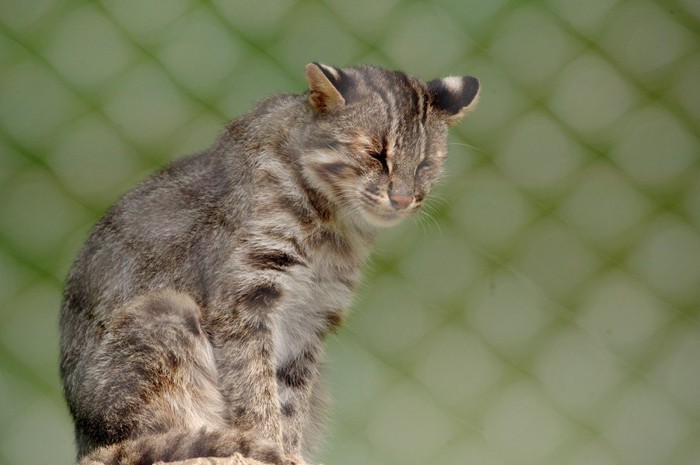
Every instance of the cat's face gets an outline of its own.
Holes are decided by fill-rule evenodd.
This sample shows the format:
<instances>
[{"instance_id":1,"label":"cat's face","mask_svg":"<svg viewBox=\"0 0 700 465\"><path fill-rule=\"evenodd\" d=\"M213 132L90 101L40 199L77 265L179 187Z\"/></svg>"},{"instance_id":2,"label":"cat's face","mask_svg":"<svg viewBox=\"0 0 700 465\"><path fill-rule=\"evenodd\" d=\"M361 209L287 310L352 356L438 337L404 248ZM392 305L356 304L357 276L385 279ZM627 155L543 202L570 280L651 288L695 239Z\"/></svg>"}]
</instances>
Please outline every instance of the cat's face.
<instances>
[{"instance_id":1,"label":"cat's face","mask_svg":"<svg viewBox=\"0 0 700 465\"><path fill-rule=\"evenodd\" d=\"M419 208L439 178L446 155L447 127L461 117L475 102L478 91L478 81L473 78L449 78L424 83L403 73L371 67L353 68L340 70L323 65L313 64L306 67L310 86L310 99L315 121L308 135L309 152L305 164L307 173L328 197L336 201L342 211L368 224L376 226L390 226L409 216Z\"/></svg>"}]
</instances>

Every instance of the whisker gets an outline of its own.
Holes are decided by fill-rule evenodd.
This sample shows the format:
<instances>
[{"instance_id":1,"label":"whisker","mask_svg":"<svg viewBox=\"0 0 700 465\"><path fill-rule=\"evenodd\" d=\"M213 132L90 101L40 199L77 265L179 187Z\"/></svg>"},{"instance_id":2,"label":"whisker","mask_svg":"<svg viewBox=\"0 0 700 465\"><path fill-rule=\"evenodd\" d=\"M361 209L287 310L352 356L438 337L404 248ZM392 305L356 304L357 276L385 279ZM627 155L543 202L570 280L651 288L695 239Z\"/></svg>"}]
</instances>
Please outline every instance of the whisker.
<instances>
[{"instance_id":1,"label":"whisker","mask_svg":"<svg viewBox=\"0 0 700 465\"><path fill-rule=\"evenodd\" d=\"M447 208L448 209L452 207L450 201L446 199L439 196L435 196L431 195L424 204L424 208L432 212L436 212L443 208Z\"/></svg>"},{"instance_id":2,"label":"whisker","mask_svg":"<svg viewBox=\"0 0 700 465\"><path fill-rule=\"evenodd\" d=\"M425 234L434 226L437 229L442 239L442 231L439 223L430 213L430 212L422 208L418 215L414 216L415 220L420 223Z\"/></svg>"},{"instance_id":3,"label":"whisker","mask_svg":"<svg viewBox=\"0 0 700 465\"><path fill-rule=\"evenodd\" d=\"M461 146L469 148L481 153L486 153L486 150L480 148L466 143L454 142L448 142L448 146L452 145L457 146Z\"/></svg>"}]
</instances>

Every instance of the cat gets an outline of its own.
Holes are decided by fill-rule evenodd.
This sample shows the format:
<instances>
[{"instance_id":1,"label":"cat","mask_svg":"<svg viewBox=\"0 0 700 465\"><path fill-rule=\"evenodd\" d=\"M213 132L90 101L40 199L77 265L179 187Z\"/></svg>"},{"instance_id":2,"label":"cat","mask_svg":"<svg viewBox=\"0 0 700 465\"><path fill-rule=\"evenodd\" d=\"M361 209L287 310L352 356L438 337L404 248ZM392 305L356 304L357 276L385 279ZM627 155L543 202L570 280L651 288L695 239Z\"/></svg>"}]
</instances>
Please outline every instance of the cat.
<instances>
[{"instance_id":1,"label":"cat","mask_svg":"<svg viewBox=\"0 0 700 465\"><path fill-rule=\"evenodd\" d=\"M122 197L93 228L67 276L60 318L61 339L60 372L69 409L74 420L78 459L83 464L138 464L239 454L271 464L304 465L318 442L326 400L319 374L324 338L342 324L378 228L394 225L417 211L439 177L446 155L447 129L474 108L479 90L479 80L469 76L438 79L426 83L402 72L370 66L344 68L310 62L304 70L309 89L301 94L278 94L261 101L249 113L230 122L213 146L197 154L175 161Z\"/></svg>"}]
</instances>

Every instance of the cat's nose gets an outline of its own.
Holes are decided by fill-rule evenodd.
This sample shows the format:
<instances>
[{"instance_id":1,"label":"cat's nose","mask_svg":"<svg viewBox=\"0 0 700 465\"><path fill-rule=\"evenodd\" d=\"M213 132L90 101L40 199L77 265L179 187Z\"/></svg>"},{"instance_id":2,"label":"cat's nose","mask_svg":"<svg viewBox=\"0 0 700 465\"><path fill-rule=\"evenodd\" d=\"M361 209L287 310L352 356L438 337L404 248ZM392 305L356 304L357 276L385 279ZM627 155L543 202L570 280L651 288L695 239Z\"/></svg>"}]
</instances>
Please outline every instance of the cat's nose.
<instances>
[{"instance_id":1,"label":"cat's nose","mask_svg":"<svg viewBox=\"0 0 700 465\"><path fill-rule=\"evenodd\" d=\"M393 209L400 210L407 208L413 201L413 195L406 195L398 193L393 193L388 196Z\"/></svg>"},{"instance_id":2,"label":"cat's nose","mask_svg":"<svg viewBox=\"0 0 700 465\"><path fill-rule=\"evenodd\" d=\"M388 194L391 205L396 210L402 210L408 207L414 200L412 189L400 180L393 180L389 182L388 190Z\"/></svg>"}]
</instances>

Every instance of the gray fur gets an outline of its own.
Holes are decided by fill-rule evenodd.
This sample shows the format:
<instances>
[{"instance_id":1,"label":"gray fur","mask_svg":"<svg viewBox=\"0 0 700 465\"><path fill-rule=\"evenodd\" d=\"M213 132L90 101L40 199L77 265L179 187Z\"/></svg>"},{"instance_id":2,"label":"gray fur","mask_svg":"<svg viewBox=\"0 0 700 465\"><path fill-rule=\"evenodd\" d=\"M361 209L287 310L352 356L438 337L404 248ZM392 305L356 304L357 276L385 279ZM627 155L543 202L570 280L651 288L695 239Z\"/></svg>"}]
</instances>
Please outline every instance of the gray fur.
<instances>
[{"instance_id":1,"label":"gray fur","mask_svg":"<svg viewBox=\"0 0 700 465\"><path fill-rule=\"evenodd\" d=\"M236 452L272 463L303 464L318 434L324 395L319 376L324 337L343 321L378 226L391 225L415 212L438 178L446 155L447 127L475 101L474 82L466 98L452 77L445 85L426 84L405 74L372 67L338 69L311 63L307 68L310 91L300 95L279 94L266 99L247 114L231 122L216 143L204 152L176 161L122 197L94 227L67 277L61 316L61 373L66 399L74 419L79 458L84 462L132 464L201 456L227 456Z\"/></svg>"}]
</instances>

